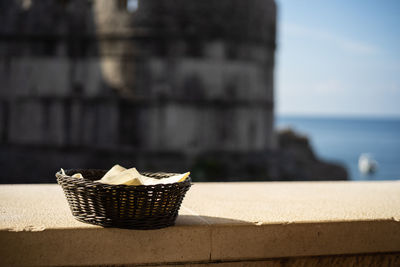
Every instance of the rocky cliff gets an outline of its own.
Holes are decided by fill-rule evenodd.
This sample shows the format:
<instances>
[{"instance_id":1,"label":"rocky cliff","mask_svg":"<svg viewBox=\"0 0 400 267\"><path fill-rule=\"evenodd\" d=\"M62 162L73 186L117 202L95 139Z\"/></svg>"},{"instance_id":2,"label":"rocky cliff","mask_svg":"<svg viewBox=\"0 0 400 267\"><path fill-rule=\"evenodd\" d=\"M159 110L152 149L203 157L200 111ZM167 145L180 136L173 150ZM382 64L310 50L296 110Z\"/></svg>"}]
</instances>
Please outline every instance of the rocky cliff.
<instances>
[{"instance_id":1,"label":"rocky cliff","mask_svg":"<svg viewBox=\"0 0 400 267\"><path fill-rule=\"evenodd\" d=\"M341 164L325 161L317 157L310 144L310 140L306 137L298 134L290 129L280 130L277 134L279 147L280 164L279 165L279 177L284 180L344 180L348 177L346 169Z\"/></svg>"}]
</instances>

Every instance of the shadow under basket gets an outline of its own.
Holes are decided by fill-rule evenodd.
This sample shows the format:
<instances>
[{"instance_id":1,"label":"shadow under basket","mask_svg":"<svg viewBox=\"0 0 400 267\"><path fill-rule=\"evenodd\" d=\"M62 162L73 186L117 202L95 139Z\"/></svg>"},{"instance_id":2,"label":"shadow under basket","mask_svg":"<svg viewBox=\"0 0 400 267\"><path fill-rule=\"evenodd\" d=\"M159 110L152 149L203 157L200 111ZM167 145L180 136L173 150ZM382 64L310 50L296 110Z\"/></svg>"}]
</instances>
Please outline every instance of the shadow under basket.
<instances>
[{"instance_id":1,"label":"shadow under basket","mask_svg":"<svg viewBox=\"0 0 400 267\"><path fill-rule=\"evenodd\" d=\"M136 229L158 229L174 225L180 206L185 195L191 185L191 180L189 176L184 182L167 184L132 186L124 185L110 185L92 181L101 179L107 170L81 169L72 169L64 171L66 175L62 175L60 171L56 173L57 181L62 187L73 215L78 220L87 223L108 227L114 227ZM175 175L175 173L140 173L146 176L159 179ZM76 173L81 173L84 178L75 178L70 176Z\"/></svg>"}]
</instances>

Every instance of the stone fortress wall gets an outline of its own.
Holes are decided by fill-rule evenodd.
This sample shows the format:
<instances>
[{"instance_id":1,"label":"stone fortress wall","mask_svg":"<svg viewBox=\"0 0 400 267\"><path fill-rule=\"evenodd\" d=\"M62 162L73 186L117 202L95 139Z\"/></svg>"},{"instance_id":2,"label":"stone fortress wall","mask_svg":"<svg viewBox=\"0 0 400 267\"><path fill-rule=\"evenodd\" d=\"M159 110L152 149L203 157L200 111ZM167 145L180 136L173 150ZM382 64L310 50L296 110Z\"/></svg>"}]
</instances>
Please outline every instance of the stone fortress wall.
<instances>
[{"instance_id":1,"label":"stone fortress wall","mask_svg":"<svg viewBox=\"0 0 400 267\"><path fill-rule=\"evenodd\" d=\"M214 152L233 154L246 158L249 153L263 154L274 147L273 126L273 79L276 23L276 8L274 0L250 0L245 2L237 0L202 1L192 0L115 0L15 0L0 2L0 143L3 147L2 161L7 163L9 146L30 146L23 154L25 159L30 159L26 154L34 153L33 157L44 157L42 147L67 151L71 148L85 149L85 156L69 155L71 165L85 167L93 166L93 153L87 151L102 149L119 156L118 151L128 151L128 158L149 153L154 157L137 164L145 168L191 168L199 156ZM50 158L63 158L63 152L52 152ZM107 156L106 164L110 164L112 156ZM216 165L206 160L205 165ZM138 5L132 11L131 3ZM170 155L179 155L175 160ZM40 160L35 166L42 164Z\"/></svg>"},{"instance_id":2,"label":"stone fortress wall","mask_svg":"<svg viewBox=\"0 0 400 267\"><path fill-rule=\"evenodd\" d=\"M262 0L240 1L231 0L211 1L159 1L140 1L136 11L126 10L127 1L109 1L105 0L87 1L46 1L11 1L11 6L2 7L0 65L2 142L64 146L68 145L110 147L127 146L142 150L160 151L183 151L194 154L215 149L231 151L265 150L272 147L273 109L273 75L275 40L275 5L273 1Z\"/></svg>"}]
</instances>

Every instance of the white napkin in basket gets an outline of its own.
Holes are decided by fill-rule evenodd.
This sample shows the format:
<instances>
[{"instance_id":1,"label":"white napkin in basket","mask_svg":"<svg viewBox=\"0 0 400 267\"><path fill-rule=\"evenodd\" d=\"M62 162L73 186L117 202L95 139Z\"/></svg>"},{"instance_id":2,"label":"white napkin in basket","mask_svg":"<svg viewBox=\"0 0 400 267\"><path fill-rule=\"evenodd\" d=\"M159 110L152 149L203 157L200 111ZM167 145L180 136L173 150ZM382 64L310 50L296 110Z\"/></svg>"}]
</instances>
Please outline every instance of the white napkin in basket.
<instances>
[{"instance_id":1,"label":"white napkin in basket","mask_svg":"<svg viewBox=\"0 0 400 267\"><path fill-rule=\"evenodd\" d=\"M142 175L134 168L127 169L119 165L114 165L100 180L94 181L108 184L112 184L117 185L115 184L136 185L146 185L167 184L174 183L184 181L190 174L190 172L185 172L187 173L172 176L167 178L157 179L149 177Z\"/></svg>"},{"instance_id":2,"label":"white napkin in basket","mask_svg":"<svg viewBox=\"0 0 400 267\"><path fill-rule=\"evenodd\" d=\"M134 168L127 169L119 165L115 165L99 180L93 181L98 182L106 184L117 185L121 184L126 185L146 185L167 184L185 181L189 176L191 172L185 172L187 173L175 175L167 178L157 179L149 177L142 175ZM82 178L84 177L79 173L75 174L71 177ZM64 171L65 170L61 169L62 174L66 175Z\"/></svg>"}]
</instances>

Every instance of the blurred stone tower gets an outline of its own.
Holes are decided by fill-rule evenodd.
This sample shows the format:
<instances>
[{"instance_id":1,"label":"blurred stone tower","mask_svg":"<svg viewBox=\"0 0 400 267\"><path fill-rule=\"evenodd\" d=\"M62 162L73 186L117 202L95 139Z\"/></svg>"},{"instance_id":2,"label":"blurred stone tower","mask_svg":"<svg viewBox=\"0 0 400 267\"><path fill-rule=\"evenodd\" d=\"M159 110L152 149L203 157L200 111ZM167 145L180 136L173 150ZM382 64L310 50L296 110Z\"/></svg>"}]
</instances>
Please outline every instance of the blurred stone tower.
<instances>
[{"instance_id":1,"label":"blurred stone tower","mask_svg":"<svg viewBox=\"0 0 400 267\"><path fill-rule=\"evenodd\" d=\"M111 36L113 38L99 41L99 47L102 58L103 77L107 83L125 97L144 104L139 113L122 112L120 123L135 124L140 132L135 141L123 136L122 142L130 142L134 141L133 145L152 150L185 150L187 154L213 150L244 151L264 150L272 148L273 110L273 81L275 38L275 3L270 0L252 0L243 2L239 0L200 1L196 0L147 0L138 2L138 9L132 13L122 10L117 1L96 0L96 22L97 36Z\"/></svg>"},{"instance_id":2,"label":"blurred stone tower","mask_svg":"<svg viewBox=\"0 0 400 267\"><path fill-rule=\"evenodd\" d=\"M100 159L96 162L110 162L122 158L118 153L120 148L139 157L144 168L186 168L196 165L197 159L214 152L220 155L234 154L244 158L251 154L264 154L273 148L273 83L276 19L276 6L274 0L94 0L20 0L8 1L0 0L0 98L0 138L2 144L29 145L64 148L73 147L114 151L117 156L106 161ZM93 163L80 155L73 164L84 167ZM172 155L180 155L176 159Z\"/></svg>"}]
</instances>

